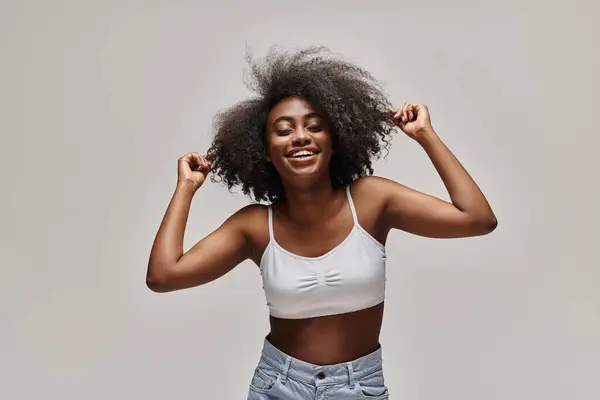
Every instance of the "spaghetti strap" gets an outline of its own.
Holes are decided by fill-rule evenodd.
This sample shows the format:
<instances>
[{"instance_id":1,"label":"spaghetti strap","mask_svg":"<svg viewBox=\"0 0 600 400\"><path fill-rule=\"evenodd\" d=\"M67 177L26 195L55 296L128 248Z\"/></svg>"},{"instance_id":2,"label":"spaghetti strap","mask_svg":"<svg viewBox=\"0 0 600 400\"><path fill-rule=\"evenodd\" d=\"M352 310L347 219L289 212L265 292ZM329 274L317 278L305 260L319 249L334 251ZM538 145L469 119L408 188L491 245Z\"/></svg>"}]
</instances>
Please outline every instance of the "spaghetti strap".
<instances>
[{"instance_id":1,"label":"spaghetti strap","mask_svg":"<svg viewBox=\"0 0 600 400\"><path fill-rule=\"evenodd\" d=\"M351 210L353 218L354 223L355 227L359 225L355 207L351 194L350 189L350 185L349 183L346 187L346 191L348 200Z\"/></svg>"},{"instance_id":2,"label":"spaghetti strap","mask_svg":"<svg viewBox=\"0 0 600 400\"><path fill-rule=\"evenodd\" d=\"M272 241L274 241L273 224L273 216L272 205L269 205L268 208L268 224L270 239Z\"/></svg>"}]
</instances>

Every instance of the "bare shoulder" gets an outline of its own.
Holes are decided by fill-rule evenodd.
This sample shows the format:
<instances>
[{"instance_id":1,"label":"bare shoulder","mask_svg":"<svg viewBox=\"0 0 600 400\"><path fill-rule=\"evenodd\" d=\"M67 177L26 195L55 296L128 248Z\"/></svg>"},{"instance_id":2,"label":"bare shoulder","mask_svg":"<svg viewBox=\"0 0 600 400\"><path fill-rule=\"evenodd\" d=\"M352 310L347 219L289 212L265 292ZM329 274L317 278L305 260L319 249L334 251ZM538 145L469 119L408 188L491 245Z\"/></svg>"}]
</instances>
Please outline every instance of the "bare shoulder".
<instances>
[{"instance_id":1,"label":"bare shoulder","mask_svg":"<svg viewBox=\"0 0 600 400\"><path fill-rule=\"evenodd\" d=\"M227 227L227 232L235 232L235 234L242 234L245 238L247 242L252 242L254 238L262 233L262 231L266 229L266 233L268 237L268 211L266 206L261 204L249 204L239 209L232 214L223 222L222 227Z\"/></svg>"},{"instance_id":2,"label":"bare shoulder","mask_svg":"<svg viewBox=\"0 0 600 400\"><path fill-rule=\"evenodd\" d=\"M365 176L360 178L355 181L353 185L358 187L362 187L368 190L389 190L403 185L395 181L388 178L372 175L374 176Z\"/></svg>"},{"instance_id":3,"label":"bare shoulder","mask_svg":"<svg viewBox=\"0 0 600 400\"><path fill-rule=\"evenodd\" d=\"M242 231L245 237L249 247L252 259L256 262L259 260L263 250L268 244L270 237L268 223L268 207L262 204L251 204L241 208L235 213L231 217Z\"/></svg>"},{"instance_id":4,"label":"bare shoulder","mask_svg":"<svg viewBox=\"0 0 600 400\"><path fill-rule=\"evenodd\" d=\"M248 221L258 217L266 215L267 211L267 207L262 204L254 203L245 206L241 208L232 215L239 219L241 221Z\"/></svg>"},{"instance_id":5,"label":"bare shoulder","mask_svg":"<svg viewBox=\"0 0 600 400\"><path fill-rule=\"evenodd\" d=\"M266 223L268 217L267 213L268 213L266 206L261 204L250 204L241 208L233 214L231 216L229 219L236 223L245 233L251 233L254 228L262 223Z\"/></svg>"},{"instance_id":6,"label":"bare shoulder","mask_svg":"<svg viewBox=\"0 0 600 400\"><path fill-rule=\"evenodd\" d=\"M387 179L376 176L366 176L358 179L351 184L351 194L356 210L359 224L380 242L385 244L387 236L388 230L382 222L385 209L387 205L388 194L390 191L390 184L395 183Z\"/></svg>"},{"instance_id":7,"label":"bare shoulder","mask_svg":"<svg viewBox=\"0 0 600 400\"><path fill-rule=\"evenodd\" d=\"M352 185L352 192L353 196L364 200L365 202L374 206L385 207L391 193L396 191L405 189L406 187L397 182L390 179L378 176L365 176L356 180Z\"/></svg>"}]
</instances>

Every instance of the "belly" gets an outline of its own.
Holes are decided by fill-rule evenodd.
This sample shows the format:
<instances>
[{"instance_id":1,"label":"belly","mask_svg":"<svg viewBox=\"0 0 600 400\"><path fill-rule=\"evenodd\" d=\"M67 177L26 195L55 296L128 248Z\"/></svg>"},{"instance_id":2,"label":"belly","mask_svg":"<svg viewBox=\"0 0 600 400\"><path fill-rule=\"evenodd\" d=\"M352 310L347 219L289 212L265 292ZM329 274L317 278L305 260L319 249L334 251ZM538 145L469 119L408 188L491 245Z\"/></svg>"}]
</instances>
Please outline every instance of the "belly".
<instances>
[{"instance_id":1,"label":"belly","mask_svg":"<svg viewBox=\"0 0 600 400\"><path fill-rule=\"evenodd\" d=\"M268 340L281 351L295 358L318 365L327 365L350 361L371 353L379 347L379 337L382 323L384 304L379 304L367 309L344 314L304 319L281 319L270 316L271 331Z\"/></svg>"}]
</instances>

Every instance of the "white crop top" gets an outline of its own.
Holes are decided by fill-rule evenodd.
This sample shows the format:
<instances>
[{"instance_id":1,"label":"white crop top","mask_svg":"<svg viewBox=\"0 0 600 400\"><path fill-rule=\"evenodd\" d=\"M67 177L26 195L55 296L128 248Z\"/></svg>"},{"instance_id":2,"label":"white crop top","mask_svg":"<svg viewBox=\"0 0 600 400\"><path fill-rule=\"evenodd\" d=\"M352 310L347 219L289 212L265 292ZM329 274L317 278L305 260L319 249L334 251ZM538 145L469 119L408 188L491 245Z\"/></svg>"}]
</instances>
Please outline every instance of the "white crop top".
<instances>
[{"instance_id":1,"label":"white crop top","mask_svg":"<svg viewBox=\"0 0 600 400\"><path fill-rule=\"evenodd\" d=\"M381 303L385 298L386 275L386 251L384 246L359 225L348 184L346 191L354 222L353 229L343 242L322 256L316 257L299 256L284 249L276 242L273 232L273 214L271 206L268 207L268 217L270 241L261 258L260 268L267 304L271 315L278 318L297 319L339 314L362 310Z\"/></svg>"}]
</instances>

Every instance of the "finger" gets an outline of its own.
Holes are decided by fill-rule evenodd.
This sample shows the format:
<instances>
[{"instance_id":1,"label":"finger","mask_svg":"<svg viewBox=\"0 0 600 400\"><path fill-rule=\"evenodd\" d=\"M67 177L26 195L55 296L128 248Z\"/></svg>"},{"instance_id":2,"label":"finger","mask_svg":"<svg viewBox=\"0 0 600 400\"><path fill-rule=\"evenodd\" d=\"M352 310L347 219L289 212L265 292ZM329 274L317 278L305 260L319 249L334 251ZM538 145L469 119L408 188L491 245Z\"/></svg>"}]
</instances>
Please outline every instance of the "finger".
<instances>
[{"instance_id":1,"label":"finger","mask_svg":"<svg viewBox=\"0 0 600 400\"><path fill-rule=\"evenodd\" d=\"M211 168L211 163L207 158L206 156L201 156L201 166L204 171L208 172Z\"/></svg>"},{"instance_id":2,"label":"finger","mask_svg":"<svg viewBox=\"0 0 600 400\"><path fill-rule=\"evenodd\" d=\"M425 116L429 115L429 110L426 104L420 104L419 106L419 110L422 110Z\"/></svg>"},{"instance_id":3,"label":"finger","mask_svg":"<svg viewBox=\"0 0 600 400\"><path fill-rule=\"evenodd\" d=\"M402 118L402 109L399 109L395 114L393 117L394 121L398 122L399 123L403 123Z\"/></svg>"},{"instance_id":4,"label":"finger","mask_svg":"<svg viewBox=\"0 0 600 400\"><path fill-rule=\"evenodd\" d=\"M193 152L188 154L187 161L189 166L191 170L196 171L202 170L204 168L203 164L202 157L199 153L195 152Z\"/></svg>"},{"instance_id":5,"label":"finger","mask_svg":"<svg viewBox=\"0 0 600 400\"><path fill-rule=\"evenodd\" d=\"M405 123L410 121L408 112L410 105L410 103L406 102L403 107L402 110L402 119Z\"/></svg>"},{"instance_id":6,"label":"finger","mask_svg":"<svg viewBox=\"0 0 600 400\"><path fill-rule=\"evenodd\" d=\"M414 121L415 113L415 109L413 104L410 104L407 109L407 113L409 120L410 121Z\"/></svg>"},{"instance_id":7,"label":"finger","mask_svg":"<svg viewBox=\"0 0 600 400\"><path fill-rule=\"evenodd\" d=\"M194 166L197 166L201 164L201 156L199 153L195 152L194 151L191 155L190 160Z\"/></svg>"},{"instance_id":8,"label":"finger","mask_svg":"<svg viewBox=\"0 0 600 400\"><path fill-rule=\"evenodd\" d=\"M415 119L419 119L420 117L423 121L429 119L428 109L426 105L422 104L419 104L415 105L416 114Z\"/></svg>"},{"instance_id":9,"label":"finger","mask_svg":"<svg viewBox=\"0 0 600 400\"><path fill-rule=\"evenodd\" d=\"M212 167L212 163L207 155L200 155L200 170L204 171L206 173L211 171Z\"/></svg>"}]
</instances>

